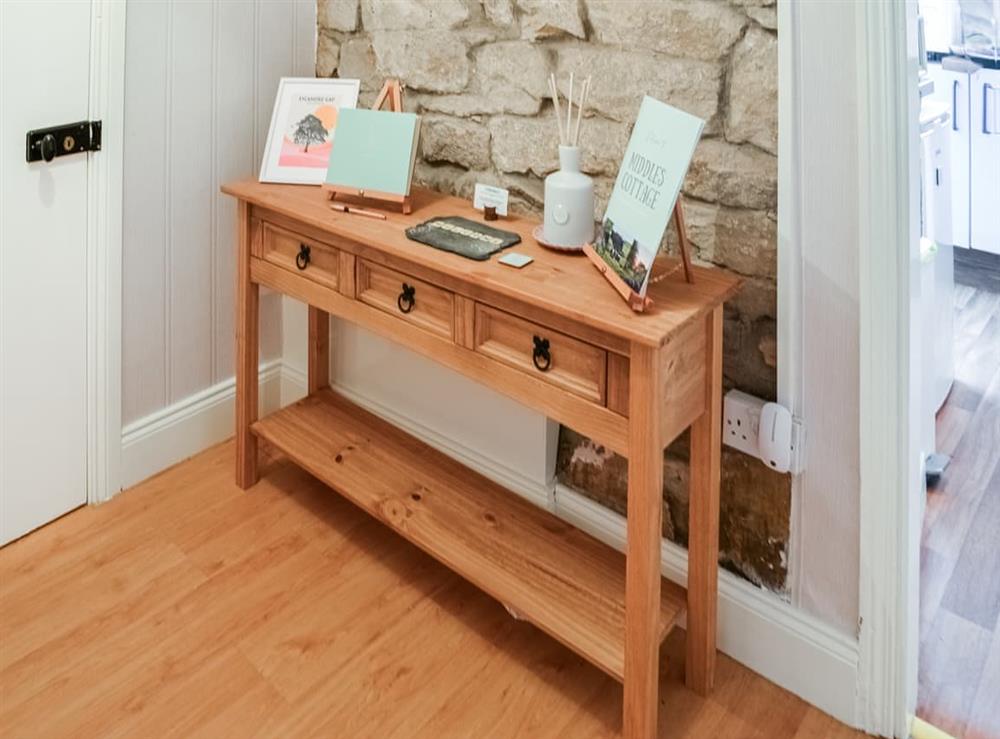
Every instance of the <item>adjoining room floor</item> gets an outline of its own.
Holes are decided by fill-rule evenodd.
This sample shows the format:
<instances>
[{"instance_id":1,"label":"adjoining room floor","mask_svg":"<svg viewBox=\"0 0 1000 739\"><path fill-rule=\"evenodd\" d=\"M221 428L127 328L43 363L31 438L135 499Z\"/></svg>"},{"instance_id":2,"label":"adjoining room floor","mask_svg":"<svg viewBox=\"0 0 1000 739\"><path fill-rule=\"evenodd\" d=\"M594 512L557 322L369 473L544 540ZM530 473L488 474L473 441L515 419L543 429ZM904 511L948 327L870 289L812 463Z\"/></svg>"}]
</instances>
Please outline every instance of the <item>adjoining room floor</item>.
<instances>
[{"instance_id":1,"label":"adjoining room floor","mask_svg":"<svg viewBox=\"0 0 1000 739\"><path fill-rule=\"evenodd\" d=\"M1000 739L1000 257L956 249L956 312L955 316L956 374L954 386L937 418L938 450L954 457L941 479L929 492L922 538L919 691L918 716L955 736L970 739Z\"/></svg>"},{"instance_id":2,"label":"adjoining room floor","mask_svg":"<svg viewBox=\"0 0 1000 739\"><path fill-rule=\"evenodd\" d=\"M529 624L512 620L504 608L282 458L270 458L264 466L266 477L248 493L233 485L233 444L227 442L175 467L100 507L80 509L0 551L0 737L182 736L389 737L607 737L620 731L621 687ZM716 692L702 700L682 686L683 632L675 632L664 647L665 678L661 692L661 737L833 738L861 736L722 655Z\"/></svg>"}]
</instances>

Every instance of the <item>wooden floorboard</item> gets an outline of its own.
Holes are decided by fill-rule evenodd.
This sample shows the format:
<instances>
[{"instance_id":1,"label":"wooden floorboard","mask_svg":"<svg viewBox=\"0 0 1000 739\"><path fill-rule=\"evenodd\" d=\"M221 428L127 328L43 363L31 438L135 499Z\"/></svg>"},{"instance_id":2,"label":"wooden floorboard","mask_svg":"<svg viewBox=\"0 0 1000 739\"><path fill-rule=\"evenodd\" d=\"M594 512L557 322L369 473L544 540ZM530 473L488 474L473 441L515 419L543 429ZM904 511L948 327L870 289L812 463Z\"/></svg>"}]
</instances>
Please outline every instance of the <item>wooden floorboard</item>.
<instances>
[{"instance_id":1,"label":"wooden floorboard","mask_svg":"<svg viewBox=\"0 0 1000 739\"><path fill-rule=\"evenodd\" d=\"M232 484L234 448L231 442L209 450L101 506L81 509L0 550L0 737L396 737L497 737L613 737L619 734L622 691L618 683L534 627L511 618L503 607L273 452L263 465L264 479L247 493ZM678 630L667 639L662 650L661 737L759 737L768 739L861 736L721 655L715 693L706 700L687 690L683 684L684 632ZM973 695L970 703L988 714L991 698ZM995 656L982 669L995 671Z\"/></svg>"},{"instance_id":2,"label":"wooden floorboard","mask_svg":"<svg viewBox=\"0 0 1000 739\"><path fill-rule=\"evenodd\" d=\"M993 293L1000 294L1000 255L985 252L971 249L955 249L955 280L957 284L974 287L979 290Z\"/></svg>"},{"instance_id":3,"label":"wooden floorboard","mask_svg":"<svg viewBox=\"0 0 1000 739\"><path fill-rule=\"evenodd\" d=\"M996 628L1000 611L1000 492L1000 466L997 466L977 507L958 556L958 563L949 580L949 584L942 603L945 608L991 632Z\"/></svg>"},{"instance_id":4,"label":"wooden floorboard","mask_svg":"<svg viewBox=\"0 0 1000 739\"><path fill-rule=\"evenodd\" d=\"M1000 739L1000 471L1000 257L956 250L955 385L937 417L938 450L953 457L941 480L929 490L921 549L920 652L918 699L918 716L955 736L982 739Z\"/></svg>"}]
</instances>

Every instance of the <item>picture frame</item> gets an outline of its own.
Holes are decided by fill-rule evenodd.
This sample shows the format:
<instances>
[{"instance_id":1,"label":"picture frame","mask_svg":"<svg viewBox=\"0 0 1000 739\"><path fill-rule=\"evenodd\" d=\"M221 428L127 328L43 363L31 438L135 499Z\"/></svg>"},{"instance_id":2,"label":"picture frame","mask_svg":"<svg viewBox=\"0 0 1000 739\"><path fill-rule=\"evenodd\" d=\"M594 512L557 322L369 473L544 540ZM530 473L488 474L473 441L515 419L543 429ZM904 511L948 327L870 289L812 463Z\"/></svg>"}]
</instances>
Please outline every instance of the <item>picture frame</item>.
<instances>
[{"instance_id":1,"label":"picture frame","mask_svg":"<svg viewBox=\"0 0 1000 739\"><path fill-rule=\"evenodd\" d=\"M279 82L259 176L260 182L319 185L324 182L339 109L356 107L360 89L360 80L335 78L303 78L283 77Z\"/></svg>"}]
</instances>

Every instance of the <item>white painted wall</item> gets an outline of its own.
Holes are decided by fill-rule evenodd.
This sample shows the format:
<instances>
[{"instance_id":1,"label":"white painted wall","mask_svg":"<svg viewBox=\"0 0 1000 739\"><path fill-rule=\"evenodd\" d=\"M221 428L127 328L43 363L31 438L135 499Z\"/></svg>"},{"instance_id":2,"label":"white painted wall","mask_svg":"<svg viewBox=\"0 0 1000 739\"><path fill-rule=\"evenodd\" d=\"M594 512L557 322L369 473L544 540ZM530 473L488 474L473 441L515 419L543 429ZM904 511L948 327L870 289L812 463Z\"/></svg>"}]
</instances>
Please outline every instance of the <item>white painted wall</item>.
<instances>
[{"instance_id":1,"label":"white painted wall","mask_svg":"<svg viewBox=\"0 0 1000 739\"><path fill-rule=\"evenodd\" d=\"M856 635L858 612L859 532L859 283L858 260L859 217L858 186L861 163L859 152L856 49L862 28L858 25L857 8L853 3L779 3L781 15L778 37L780 49L779 192L779 395L807 423L806 469L793 485L789 586L794 604L848 634Z\"/></svg>"},{"instance_id":2,"label":"white painted wall","mask_svg":"<svg viewBox=\"0 0 1000 739\"><path fill-rule=\"evenodd\" d=\"M122 405L123 427L123 486L159 470L130 456L130 445L175 411L190 407L192 398L218 395L233 375L233 315L235 202L218 191L224 181L254 176L258 170L279 77L314 74L316 3L312 0L154 0L127 4L124 168ZM266 360L281 355L281 298L265 291L261 301L261 355ZM175 458L180 450L157 457L156 465Z\"/></svg>"}]
</instances>

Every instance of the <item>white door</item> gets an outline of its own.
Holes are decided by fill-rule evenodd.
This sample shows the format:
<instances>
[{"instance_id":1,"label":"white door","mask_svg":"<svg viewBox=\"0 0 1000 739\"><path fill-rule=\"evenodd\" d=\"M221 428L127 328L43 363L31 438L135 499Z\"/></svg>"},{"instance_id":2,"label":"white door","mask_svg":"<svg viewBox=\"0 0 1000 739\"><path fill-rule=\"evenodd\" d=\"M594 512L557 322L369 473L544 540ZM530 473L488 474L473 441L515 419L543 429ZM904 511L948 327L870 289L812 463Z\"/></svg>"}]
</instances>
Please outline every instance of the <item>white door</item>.
<instances>
[{"instance_id":1,"label":"white door","mask_svg":"<svg viewBox=\"0 0 1000 739\"><path fill-rule=\"evenodd\" d=\"M34 0L0 0L0 546L87 502L87 420L86 387L88 158L95 155L83 153L58 157L50 162L26 163L25 138L29 131L88 119L90 74L91 4L85 0L50 2Z\"/></svg>"}]
</instances>

